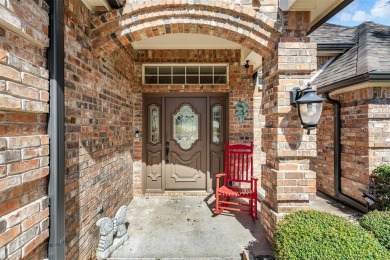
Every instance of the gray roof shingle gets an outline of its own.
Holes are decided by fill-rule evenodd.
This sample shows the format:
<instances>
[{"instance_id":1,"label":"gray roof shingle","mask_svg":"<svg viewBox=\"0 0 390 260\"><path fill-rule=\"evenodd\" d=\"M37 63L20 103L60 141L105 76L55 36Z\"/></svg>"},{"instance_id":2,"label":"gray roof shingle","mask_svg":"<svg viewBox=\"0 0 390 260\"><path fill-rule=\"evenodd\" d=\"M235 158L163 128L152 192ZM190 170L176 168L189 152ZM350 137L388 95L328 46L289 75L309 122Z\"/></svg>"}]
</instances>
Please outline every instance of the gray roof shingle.
<instances>
[{"instance_id":1,"label":"gray roof shingle","mask_svg":"<svg viewBox=\"0 0 390 260\"><path fill-rule=\"evenodd\" d=\"M348 27L326 24L320 27L318 33L317 30L310 35L312 41L317 41L317 43L350 43L354 41L355 45L350 49L338 57L314 80L313 84L319 88L357 76L370 72L390 72L390 26L386 26L370 22L366 22L356 27Z\"/></svg>"},{"instance_id":2,"label":"gray roof shingle","mask_svg":"<svg viewBox=\"0 0 390 260\"><path fill-rule=\"evenodd\" d=\"M310 34L309 36L312 42L323 43L356 43L356 38L355 31L356 27L349 27L338 25L327 23L325 23Z\"/></svg>"}]
</instances>

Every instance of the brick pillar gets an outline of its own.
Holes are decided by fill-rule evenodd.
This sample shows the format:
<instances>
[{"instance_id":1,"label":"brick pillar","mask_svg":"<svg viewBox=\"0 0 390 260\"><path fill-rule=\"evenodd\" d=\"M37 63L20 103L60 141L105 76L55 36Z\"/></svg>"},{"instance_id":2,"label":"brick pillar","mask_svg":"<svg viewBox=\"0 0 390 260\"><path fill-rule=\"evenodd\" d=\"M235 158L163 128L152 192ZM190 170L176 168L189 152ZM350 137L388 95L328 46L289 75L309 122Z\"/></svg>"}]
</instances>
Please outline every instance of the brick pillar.
<instances>
[{"instance_id":1,"label":"brick pillar","mask_svg":"<svg viewBox=\"0 0 390 260\"><path fill-rule=\"evenodd\" d=\"M273 244L273 235L278 221L284 214L309 207L309 201L315 199L316 185L316 174L308 168L310 159L316 155L316 131L312 131L309 136L301 126L296 108L290 106L289 91L296 87L305 88L307 80L311 77L311 73L316 69L316 43L300 42L302 38L282 37L279 42L273 55L263 58L263 82L265 86L262 102L263 108L262 112L265 117L265 126L262 132L262 147L266 157L266 162L262 166L262 176L261 180L262 186L266 193L266 197L261 206L261 219L267 233L267 239ZM308 41L304 36L303 40Z\"/></svg>"}]
</instances>

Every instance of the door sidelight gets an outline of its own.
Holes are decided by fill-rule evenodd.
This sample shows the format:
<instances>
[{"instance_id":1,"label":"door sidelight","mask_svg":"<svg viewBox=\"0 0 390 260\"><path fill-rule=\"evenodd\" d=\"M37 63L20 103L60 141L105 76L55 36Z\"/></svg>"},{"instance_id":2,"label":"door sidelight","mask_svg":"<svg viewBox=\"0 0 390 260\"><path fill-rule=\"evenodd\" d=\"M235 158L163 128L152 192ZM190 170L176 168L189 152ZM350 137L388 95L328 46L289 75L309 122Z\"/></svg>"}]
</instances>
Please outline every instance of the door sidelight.
<instances>
[{"instance_id":1,"label":"door sidelight","mask_svg":"<svg viewBox=\"0 0 390 260\"><path fill-rule=\"evenodd\" d=\"M170 145L169 141L166 141L165 145L166 159L166 163L169 163L169 155Z\"/></svg>"}]
</instances>

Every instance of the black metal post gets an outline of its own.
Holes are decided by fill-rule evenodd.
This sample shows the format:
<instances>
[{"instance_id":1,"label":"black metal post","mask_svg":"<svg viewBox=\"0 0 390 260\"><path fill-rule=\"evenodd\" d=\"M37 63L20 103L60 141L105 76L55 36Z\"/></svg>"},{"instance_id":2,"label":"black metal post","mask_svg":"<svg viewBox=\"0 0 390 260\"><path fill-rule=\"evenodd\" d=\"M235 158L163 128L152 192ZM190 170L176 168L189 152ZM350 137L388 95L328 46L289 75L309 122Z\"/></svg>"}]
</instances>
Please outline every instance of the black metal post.
<instances>
[{"instance_id":1,"label":"black metal post","mask_svg":"<svg viewBox=\"0 0 390 260\"><path fill-rule=\"evenodd\" d=\"M64 5L63 1L50 0L50 46L48 52L48 61L50 81L50 110L48 126L48 131L50 139L50 166L49 185L48 192L50 200L50 231L48 256L50 260L61 260L65 259L65 183L65 171L64 126Z\"/></svg>"}]
</instances>

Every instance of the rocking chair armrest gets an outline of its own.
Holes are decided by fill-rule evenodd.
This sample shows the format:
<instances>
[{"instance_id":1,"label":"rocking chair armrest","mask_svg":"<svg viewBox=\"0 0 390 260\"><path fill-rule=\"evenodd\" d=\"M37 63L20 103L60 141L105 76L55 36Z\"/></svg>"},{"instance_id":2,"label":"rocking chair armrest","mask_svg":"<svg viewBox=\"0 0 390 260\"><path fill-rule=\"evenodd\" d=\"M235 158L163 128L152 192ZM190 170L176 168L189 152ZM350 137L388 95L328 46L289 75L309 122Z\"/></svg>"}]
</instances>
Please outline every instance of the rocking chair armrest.
<instances>
[{"instance_id":1,"label":"rocking chair armrest","mask_svg":"<svg viewBox=\"0 0 390 260\"><path fill-rule=\"evenodd\" d=\"M218 173L220 174L216 174L215 177L218 178L226 176L226 174L224 173Z\"/></svg>"}]
</instances>

